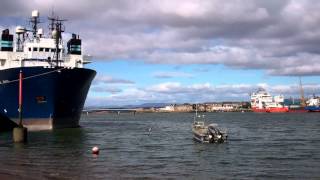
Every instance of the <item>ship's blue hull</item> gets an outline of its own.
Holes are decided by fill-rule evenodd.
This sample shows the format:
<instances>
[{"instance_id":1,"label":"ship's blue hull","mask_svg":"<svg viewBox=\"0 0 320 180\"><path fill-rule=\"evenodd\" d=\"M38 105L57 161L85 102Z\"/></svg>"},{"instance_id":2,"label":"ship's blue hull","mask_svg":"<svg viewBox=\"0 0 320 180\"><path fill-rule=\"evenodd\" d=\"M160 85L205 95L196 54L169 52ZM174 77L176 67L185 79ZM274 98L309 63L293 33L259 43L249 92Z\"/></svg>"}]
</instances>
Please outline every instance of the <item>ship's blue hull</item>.
<instances>
[{"instance_id":1,"label":"ship's blue hull","mask_svg":"<svg viewBox=\"0 0 320 180\"><path fill-rule=\"evenodd\" d=\"M310 112L320 112L320 106L309 106L305 107L306 110Z\"/></svg>"},{"instance_id":2,"label":"ship's blue hull","mask_svg":"<svg viewBox=\"0 0 320 180\"><path fill-rule=\"evenodd\" d=\"M18 89L19 91L18 83L19 73L22 69L24 79L23 82L23 104L22 109L23 124L32 129L47 129L71 127L75 127L79 126L79 121L86 97L92 81L96 73L94 70L79 68L68 69L59 67L54 68L34 67L24 67L22 68L13 68L0 71L0 113L16 121L18 120Z\"/></svg>"}]
</instances>

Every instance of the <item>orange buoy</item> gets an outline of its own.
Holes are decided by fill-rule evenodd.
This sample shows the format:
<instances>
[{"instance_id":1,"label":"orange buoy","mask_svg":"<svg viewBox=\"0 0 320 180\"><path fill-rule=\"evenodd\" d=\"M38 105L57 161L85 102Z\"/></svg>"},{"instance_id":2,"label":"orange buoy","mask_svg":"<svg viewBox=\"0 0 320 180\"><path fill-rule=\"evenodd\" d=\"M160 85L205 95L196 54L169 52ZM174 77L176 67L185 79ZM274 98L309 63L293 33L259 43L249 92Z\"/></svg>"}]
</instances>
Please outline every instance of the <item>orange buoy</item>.
<instances>
[{"instance_id":1,"label":"orange buoy","mask_svg":"<svg viewBox=\"0 0 320 180\"><path fill-rule=\"evenodd\" d=\"M95 145L92 149L92 154L97 154L95 155L99 154L99 148L96 146Z\"/></svg>"}]
</instances>

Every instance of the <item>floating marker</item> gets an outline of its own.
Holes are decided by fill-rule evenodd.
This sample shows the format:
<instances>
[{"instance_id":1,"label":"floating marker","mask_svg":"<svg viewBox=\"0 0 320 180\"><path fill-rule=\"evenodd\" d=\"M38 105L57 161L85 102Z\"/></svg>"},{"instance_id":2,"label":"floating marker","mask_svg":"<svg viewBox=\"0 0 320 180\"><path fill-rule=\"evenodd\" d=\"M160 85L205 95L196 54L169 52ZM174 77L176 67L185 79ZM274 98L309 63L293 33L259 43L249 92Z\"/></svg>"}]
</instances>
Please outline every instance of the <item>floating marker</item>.
<instances>
[{"instance_id":1,"label":"floating marker","mask_svg":"<svg viewBox=\"0 0 320 180\"><path fill-rule=\"evenodd\" d=\"M152 131L152 127L150 127L148 131L149 131L148 137L150 135Z\"/></svg>"},{"instance_id":2,"label":"floating marker","mask_svg":"<svg viewBox=\"0 0 320 180\"><path fill-rule=\"evenodd\" d=\"M96 154L95 155L99 154L99 148L96 146L95 145L92 149L92 154Z\"/></svg>"}]
</instances>

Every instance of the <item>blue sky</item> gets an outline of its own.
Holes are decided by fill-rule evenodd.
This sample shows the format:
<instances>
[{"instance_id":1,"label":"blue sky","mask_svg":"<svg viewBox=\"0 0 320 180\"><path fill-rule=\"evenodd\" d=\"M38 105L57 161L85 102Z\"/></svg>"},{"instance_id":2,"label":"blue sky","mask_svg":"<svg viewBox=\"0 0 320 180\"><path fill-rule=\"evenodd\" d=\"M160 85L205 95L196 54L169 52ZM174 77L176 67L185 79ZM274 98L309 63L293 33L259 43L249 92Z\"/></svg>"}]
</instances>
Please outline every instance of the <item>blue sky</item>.
<instances>
[{"instance_id":1,"label":"blue sky","mask_svg":"<svg viewBox=\"0 0 320 180\"><path fill-rule=\"evenodd\" d=\"M146 64L142 62L133 62L121 60L106 62L95 60L90 64L85 67L95 69L98 73L98 75L108 75L124 79L131 80L141 87L150 85L151 84L163 83L169 81L177 81L184 84L203 83L211 83L215 85L228 84L241 84L243 83L250 84L267 83L271 85L284 84L292 84L300 82L297 76L267 76L263 70L251 70L233 69L220 65L207 65L203 66L197 65L175 66L171 65L160 65ZM153 76L158 72L178 72L187 74L191 76L166 78L158 78ZM316 82L319 78L316 76L302 77L303 83L309 83Z\"/></svg>"},{"instance_id":2,"label":"blue sky","mask_svg":"<svg viewBox=\"0 0 320 180\"><path fill-rule=\"evenodd\" d=\"M174 102L163 99L158 99L154 101L143 100L141 101L128 100L128 102L120 102L119 105L132 104L138 104L150 102L163 102L176 103L193 102L228 101L228 100L245 101L249 101L249 94L255 90L254 87L268 87L272 90L272 86L285 86L292 87L293 85L295 89L291 89L290 93L287 94L287 97L299 97L299 80L298 76L272 76L268 75L262 70L256 70L252 69L248 70L238 69L234 69L220 65L182 65L184 66L160 64L162 65L147 64L143 62L123 60L118 60L109 62L99 61L95 61L85 67L97 70L98 76L108 76L128 80L133 82L133 84L120 83L115 86L122 90L134 87L144 89L147 87L168 82L176 82L181 83L182 86L189 86L195 84L204 84L208 83L213 86L230 86L230 90L238 87L231 87L235 85L247 85L251 88L246 94L238 97L232 97L224 96L223 92L218 96L211 99L199 98L199 101L191 98L189 102L188 99L183 99L186 101L181 101L174 99ZM302 78L303 84L315 84L314 89L310 88L307 92L310 95L319 92L318 80L318 76L304 76ZM106 91L100 92L91 90L88 97L101 97L110 96L114 93ZM171 77L158 78L156 74L166 74L177 73ZM281 87L280 90L275 88L274 93L285 94L286 90L281 91ZM109 106L118 105L117 102Z\"/></svg>"},{"instance_id":3,"label":"blue sky","mask_svg":"<svg viewBox=\"0 0 320 180\"><path fill-rule=\"evenodd\" d=\"M320 73L320 10L320 1L314 0L232 0L228 1L214 0L164 0L160 1L140 0L135 1L127 0L98 0L92 1L80 0L49 0L45 1L31 0L26 4L23 0L3 1L0 8L0 30L7 26L11 29L18 25L26 25L25 21L33 9L38 9L44 23L47 16L54 10L56 14L68 20L65 25L67 34L74 33L79 34L83 41L83 52L92 56L93 63L86 66L97 71L97 75L91 87L86 102L86 106L118 106L131 104L154 103L162 102L171 103L187 103L221 101L248 101L250 93L262 87L274 95L282 94L286 97L299 97L299 78L301 75L306 96L320 93L319 77ZM41 24L46 32L47 24Z\"/></svg>"}]
</instances>

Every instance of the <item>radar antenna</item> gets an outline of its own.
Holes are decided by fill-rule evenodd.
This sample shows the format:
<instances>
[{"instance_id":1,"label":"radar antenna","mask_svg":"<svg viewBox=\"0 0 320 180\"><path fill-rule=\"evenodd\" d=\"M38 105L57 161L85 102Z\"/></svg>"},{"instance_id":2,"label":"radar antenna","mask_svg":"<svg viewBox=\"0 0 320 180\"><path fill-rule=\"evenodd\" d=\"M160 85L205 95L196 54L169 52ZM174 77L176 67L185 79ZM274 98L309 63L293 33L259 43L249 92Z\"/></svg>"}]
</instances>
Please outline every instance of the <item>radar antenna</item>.
<instances>
[{"instance_id":1,"label":"radar antenna","mask_svg":"<svg viewBox=\"0 0 320 180\"><path fill-rule=\"evenodd\" d=\"M59 48L59 46L62 42L62 33L65 32L65 28L63 24L64 21L68 21L64 19L60 19L59 17L48 17L48 18L50 22L49 28L52 32L52 38L55 39L55 54L56 66L59 66L59 55L62 49Z\"/></svg>"},{"instance_id":2,"label":"radar antenna","mask_svg":"<svg viewBox=\"0 0 320 180\"><path fill-rule=\"evenodd\" d=\"M40 23L39 16L40 15L38 10L34 10L33 12L32 10L32 16L30 20L30 22L32 26L33 37L35 38L37 37L38 25Z\"/></svg>"},{"instance_id":3,"label":"radar antenna","mask_svg":"<svg viewBox=\"0 0 320 180\"><path fill-rule=\"evenodd\" d=\"M54 16L54 12L52 11L51 17L48 17L49 22L50 20L49 27L49 32L53 32L55 28L55 22L56 18ZM52 35L51 33L51 36L53 39Z\"/></svg>"}]
</instances>

